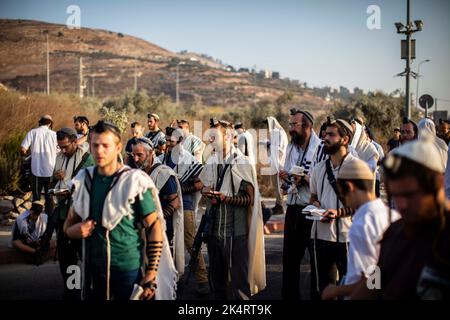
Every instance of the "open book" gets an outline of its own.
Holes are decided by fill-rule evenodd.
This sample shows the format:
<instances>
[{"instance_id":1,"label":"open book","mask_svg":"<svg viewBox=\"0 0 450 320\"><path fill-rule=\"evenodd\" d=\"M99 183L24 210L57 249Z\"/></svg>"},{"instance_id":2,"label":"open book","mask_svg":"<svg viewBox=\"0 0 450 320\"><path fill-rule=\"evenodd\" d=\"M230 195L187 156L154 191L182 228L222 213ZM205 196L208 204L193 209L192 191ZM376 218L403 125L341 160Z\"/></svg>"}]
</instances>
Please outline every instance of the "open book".
<instances>
[{"instance_id":1,"label":"open book","mask_svg":"<svg viewBox=\"0 0 450 320\"><path fill-rule=\"evenodd\" d=\"M313 205L309 205L303 209L301 213L305 214L307 219L312 220L320 220L323 218L323 214L328 210L324 209L320 209Z\"/></svg>"}]
</instances>

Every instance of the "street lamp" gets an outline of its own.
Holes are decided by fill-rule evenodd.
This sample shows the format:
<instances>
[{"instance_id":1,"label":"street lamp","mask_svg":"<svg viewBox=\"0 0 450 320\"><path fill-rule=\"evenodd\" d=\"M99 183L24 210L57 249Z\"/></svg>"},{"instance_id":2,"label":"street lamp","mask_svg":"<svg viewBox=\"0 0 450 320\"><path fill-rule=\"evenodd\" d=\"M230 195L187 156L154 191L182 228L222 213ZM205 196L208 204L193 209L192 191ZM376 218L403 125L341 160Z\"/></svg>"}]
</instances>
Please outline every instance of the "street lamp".
<instances>
[{"instance_id":1,"label":"street lamp","mask_svg":"<svg viewBox=\"0 0 450 320\"><path fill-rule=\"evenodd\" d=\"M415 44L414 47L414 55L411 51L411 35L416 32L422 31L423 27L423 20L415 20L413 25L411 21L411 13L410 0L407 0L407 19L406 26L399 22L396 22L395 25L398 34L406 34L406 40L402 40L405 42L406 46L405 45L406 50L405 55L402 54L402 59L406 59L406 67L404 73L402 73L406 78L406 82L405 111L405 115L409 118L411 117L410 106L410 77L412 72L410 67L411 61L411 57L415 55Z\"/></svg>"},{"instance_id":2,"label":"street lamp","mask_svg":"<svg viewBox=\"0 0 450 320\"><path fill-rule=\"evenodd\" d=\"M421 64L432 61L429 59L428 59L421 61L418 65L417 74L416 79L417 77L416 95L416 108L418 108L419 90L419 81L421 76L420 71ZM426 107L425 112L425 117L429 116L428 115L428 110Z\"/></svg>"},{"instance_id":3,"label":"street lamp","mask_svg":"<svg viewBox=\"0 0 450 320\"><path fill-rule=\"evenodd\" d=\"M46 65L47 83L47 95L51 94L50 93L50 79L49 62L49 49L48 30L44 30L43 33L46 37Z\"/></svg>"}]
</instances>

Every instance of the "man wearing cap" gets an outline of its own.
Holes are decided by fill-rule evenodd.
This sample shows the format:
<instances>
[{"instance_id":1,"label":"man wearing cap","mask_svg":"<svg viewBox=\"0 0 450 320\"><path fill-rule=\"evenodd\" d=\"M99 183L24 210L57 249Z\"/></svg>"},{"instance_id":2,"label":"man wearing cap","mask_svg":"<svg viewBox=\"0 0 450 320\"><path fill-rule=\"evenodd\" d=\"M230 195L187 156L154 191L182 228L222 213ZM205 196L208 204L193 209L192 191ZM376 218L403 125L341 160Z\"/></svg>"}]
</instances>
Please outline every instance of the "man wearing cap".
<instances>
[{"instance_id":1,"label":"man wearing cap","mask_svg":"<svg viewBox=\"0 0 450 320\"><path fill-rule=\"evenodd\" d=\"M117 160L122 149L121 132L114 124L100 120L91 130L91 149L97 165L81 170L72 181L72 204L64 225L64 231L70 239L83 239L83 265L82 272L83 286L82 291L88 294L92 287L92 293L87 297L96 300L129 300L136 284L140 284L144 290L139 299L175 299L176 273L165 234L165 225L156 187L151 179L143 171L126 167Z\"/></svg>"},{"instance_id":2,"label":"man wearing cap","mask_svg":"<svg viewBox=\"0 0 450 320\"><path fill-rule=\"evenodd\" d=\"M197 160L198 162L203 163L203 152L205 145L202 140L190 132L190 125L188 121L183 119L181 120L177 120L176 123L177 127L182 130L184 134L183 145L184 149L191 153Z\"/></svg>"},{"instance_id":3,"label":"man wearing cap","mask_svg":"<svg viewBox=\"0 0 450 320\"><path fill-rule=\"evenodd\" d=\"M184 272L185 260L184 262L183 215L182 197L181 188L176 173L169 167L161 163L159 159L155 157L154 146L150 139L144 137L136 138L136 142L132 147L132 156L137 167L147 173L151 178L159 192L159 197L163 214L166 224L166 233L169 244L176 268L180 277Z\"/></svg>"},{"instance_id":4,"label":"man wearing cap","mask_svg":"<svg viewBox=\"0 0 450 320\"><path fill-rule=\"evenodd\" d=\"M239 300L246 300L266 287L263 222L261 202L255 168L246 157L232 143L234 129L229 122L211 119L210 139L214 151L208 159L199 177L205 187L201 193L209 200L207 206L208 230L207 241L209 261L209 278L214 298L218 300L228 299Z\"/></svg>"},{"instance_id":5,"label":"man wearing cap","mask_svg":"<svg viewBox=\"0 0 450 320\"><path fill-rule=\"evenodd\" d=\"M310 198L309 175L312 169L313 165L314 156L320 143L320 139L313 129L313 117L309 112L296 109L292 109L289 124L289 133L291 136L291 141L288 145L284 167L280 172L280 177L284 182L283 189L288 190L287 207L284 228L283 257L283 276L282 295L283 299L296 300L300 299L300 265L306 248L308 248L311 229L311 221L307 220L302 213L303 208L307 206ZM286 186L290 181L289 173L294 166L303 167L304 178L298 181L299 184L292 188Z\"/></svg>"},{"instance_id":6,"label":"man wearing cap","mask_svg":"<svg viewBox=\"0 0 450 320\"><path fill-rule=\"evenodd\" d=\"M380 248L380 242L385 231L389 227L390 223L396 221L400 218L399 214L393 210L389 213L389 208L385 205L381 199L377 198L373 190L374 176L372 172L366 163L358 159L354 159L343 163L339 172L337 183L337 189L346 206L356 210L352 218L352 225L349 231L349 243L347 267L347 271L344 285L338 286L332 284L328 285L322 293L322 299L327 300L339 297L350 297L352 293L359 284L364 284L374 271L378 261Z\"/></svg>"},{"instance_id":7,"label":"man wearing cap","mask_svg":"<svg viewBox=\"0 0 450 320\"><path fill-rule=\"evenodd\" d=\"M32 185L33 201L40 200L42 188L44 189L45 199L45 208L47 213L51 213L53 210L53 202L49 192L51 178L53 174L56 159L57 145L56 133L51 130L53 123L52 117L49 115L43 115L38 122L39 127L28 132L21 145L21 153L25 156L31 147L31 159Z\"/></svg>"},{"instance_id":8,"label":"man wearing cap","mask_svg":"<svg viewBox=\"0 0 450 320\"><path fill-rule=\"evenodd\" d=\"M42 238L47 227L47 214L43 213L44 205L42 200L32 201L31 208L20 214L16 220L12 229L12 246L19 251L25 254L26 259L37 265L42 264L41 245Z\"/></svg>"},{"instance_id":9,"label":"man wearing cap","mask_svg":"<svg viewBox=\"0 0 450 320\"><path fill-rule=\"evenodd\" d=\"M385 233L381 242L380 256L378 262L380 284L378 288L370 290L365 286L359 286L352 298L365 299L409 300L426 299L450 299L450 208L444 192L443 166L439 161L435 161L439 156L438 150L431 141L420 139L408 143L393 150L384 160L383 167L385 174L388 197L392 199L402 218L392 224Z\"/></svg>"},{"instance_id":10,"label":"man wearing cap","mask_svg":"<svg viewBox=\"0 0 450 320\"><path fill-rule=\"evenodd\" d=\"M160 118L159 117L156 113L149 113L148 116L148 123L147 121L149 132L145 133L145 137L149 138L152 142L156 149L156 155L158 156L160 155L159 146L163 144L165 144L165 136L161 129L159 127Z\"/></svg>"},{"instance_id":11,"label":"man wearing cap","mask_svg":"<svg viewBox=\"0 0 450 320\"><path fill-rule=\"evenodd\" d=\"M400 129L399 127L395 127L393 133L393 137L387 142L388 150L389 152L396 148L400 145Z\"/></svg>"},{"instance_id":12,"label":"man wearing cap","mask_svg":"<svg viewBox=\"0 0 450 320\"><path fill-rule=\"evenodd\" d=\"M337 282L335 265L341 278L346 274L347 258L348 234L351 224L350 214L355 211L350 208L345 208L338 194L336 180L342 165L356 158L347 150L352 137L353 129L347 121L341 119L333 120L329 118L327 124L325 140L325 151L329 155L328 159L317 164L313 169L310 180L310 187L311 193L310 204L327 210L322 220L313 222L311 233L312 242L311 269L311 299L319 299L322 292L328 284Z\"/></svg>"},{"instance_id":13,"label":"man wearing cap","mask_svg":"<svg viewBox=\"0 0 450 320\"><path fill-rule=\"evenodd\" d=\"M237 132L237 148L246 156L252 161L252 164L256 165L257 161L253 136L249 131L247 131L243 124L239 122L234 125L234 128Z\"/></svg>"},{"instance_id":14,"label":"man wearing cap","mask_svg":"<svg viewBox=\"0 0 450 320\"><path fill-rule=\"evenodd\" d=\"M199 178L199 175L203 169L203 165L191 154L183 148L184 132L183 130L170 127L166 127L166 134L168 149L161 162L173 169L176 173L181 186L184 217L184 244L189 253L191 253L196 231L195 218L195 213L197 210L198 201L196 200L203 185ZM196 270L196 276L199 283L199 293L207 294L209 291L209 287L205 264Z\"/></svg>"},{"instance_id":15,"label":"man wearing cap","mask_svg":"<svg viewBox=\"0 0 450 320\"><path fill-rule=\"evenodd\" d=\"M63 231L63 226L71 204L70 189L70 182L80 170L95 165L94 159L88 151L88 147L87 143L77 144L77 134L75 130L71 128L63 128L56 132L57 137L57 141L60 151L57 155L52 184L54 184L55 195L57 199L57 206L54 211L50 216L48 227L46 233L46 242L47 248L55 228L57 232L57 254L59 262L60 271L63 279L64 287L64 299L80 299L80 290L69 290L66 285L67 278L71 275L67 273L67 268L71 265L77 265L78 259L81 258L81 245L80 241L72 240L66 237Z\"/></svg>"}]
</instances>

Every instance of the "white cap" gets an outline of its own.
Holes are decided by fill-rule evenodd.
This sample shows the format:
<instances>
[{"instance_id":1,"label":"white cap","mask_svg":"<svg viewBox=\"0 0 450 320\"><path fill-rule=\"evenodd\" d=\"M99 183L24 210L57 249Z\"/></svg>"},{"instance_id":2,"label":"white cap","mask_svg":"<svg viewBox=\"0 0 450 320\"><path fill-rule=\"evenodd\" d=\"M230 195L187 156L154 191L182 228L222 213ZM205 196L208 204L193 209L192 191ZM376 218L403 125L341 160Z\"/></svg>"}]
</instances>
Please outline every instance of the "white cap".
<instances>
[{"instance_id":1,"label":"white cap","mask_svg":"<svg viewBox=\"0 0 450 320\"><path fill-rule=\"evenodd\" d=\"M428 135L417 140L412 141L402 145L399 147L391 151L385 161L388 166L393 160L391 155L393 155L408 159L417 163L431 170L441 173L445 173L445 168L442 163L440 154L435 145L432 141Z\"/></svg>"}]
</instances>

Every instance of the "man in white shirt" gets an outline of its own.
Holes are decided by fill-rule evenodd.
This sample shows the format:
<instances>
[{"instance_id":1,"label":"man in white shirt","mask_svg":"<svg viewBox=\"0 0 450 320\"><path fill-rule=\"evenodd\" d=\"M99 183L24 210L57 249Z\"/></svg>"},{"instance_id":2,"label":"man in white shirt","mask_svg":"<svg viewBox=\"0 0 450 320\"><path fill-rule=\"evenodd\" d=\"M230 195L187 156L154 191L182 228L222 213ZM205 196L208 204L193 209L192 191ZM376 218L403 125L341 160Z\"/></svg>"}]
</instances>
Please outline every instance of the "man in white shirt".
<instances>
[{"instance_id":1,"label":"man in white shirt","mask_svg":"<svg viewBox=\"0 0 450 320\"><path fill-rule=\"evenodd\" d=\"M304 255L305 249L309 247L311 227L311 221L307 219L301 212L308 204L310 196L309 177L315 153L320 141L313 129L313 116L308 112L295 109L292 109L289 125L289 132L292 138L292 142L288 145L284 168L280 172L280 177L284 182L282 188L288 191L287 207L284 228L283 257L283 276L282 295L283 299L296 300L300 300L299 280L300 282L300 267L301 261ZM290 174L291 170L295 166L303 168L304 177L300 180L292 181ZM292 188L292 183L297 186Z\"/></svg>"},{"instance_id":2,"label":"man in white shirt","mask_svg":"<svg viewBox=\"0 0 450 320\"><path fill-rule=\"evenodd\" d=\"M55 165L57 149L57 144L56 133L52 131L53 121L50 115L44 115L39 121L39 127L28 132L21 145L21 152L24 156L31 147L31 157L32 185L33 201L38 201L40 198L41 190L44 189L45 197L45 207L47 213L51 214L53 210L53 205L51 197L48 192Z\"/></svg>"},{"instance_id":3,"label":"man in white shirt","mask_svg":"<svg viewBox=\"0 0 450 320\"><path fill-rule=\"evenodd\" d=\"M374 176L367 164L363 161L358 159L354 159L344 163L340 169L337 184L338 191L343 199L345 205L356 210L349 233L349 248L347 266L347 272L344 285L338 286L332 284L328 285L322 293L322 299L327 300L339 297L349 297L357 287L367 281L375 269L379 257L380 249L380 241L384 233L391 223L399 219L399 215L395 210L390 211L380 198L377 198L373 190Z\"/></svg>"},{"instance_id":4,"label":"man in white shirt","mask_svg":"<svg viewBox=\"0 0 450 320\"><path fill-rule=\"evenodd\" d=\"M311 231L312 244L311 271L311 299L320 299L320 294L327 285L336 282L336 273L334 269L335 264L340 278L346 274L347 260L348 232L351 225L351 217L346 217L352 213L352 209L344 207L337 195L336 179L342 165L356 158L347 149L352 137L352 127L347 121L340 119L334 120L328 119L325 140L325 151L329 155L328 159L317 164L313 169L310 180L311 204L319 208L327 209L326 216L320 221L314 221Z\"/></svg>"},{"instance_id":5,"label":"man in white shirt","mask_svg":"<svg viewBox=\"0 0 450 320\"><path fill-rule=\"evenodd\" d=\"M203 161L203 152L205 148L205 145L200 138L196 136L190 132L190 126L189 121L181 119L183 120L177 120L177 124L178 128L182 129L184 136L183 145L184 149L191 153L201 164Z\"/></svg>"}]
</instances>

